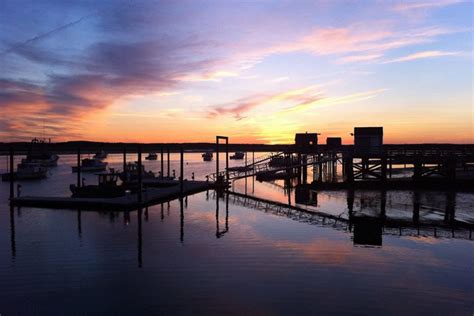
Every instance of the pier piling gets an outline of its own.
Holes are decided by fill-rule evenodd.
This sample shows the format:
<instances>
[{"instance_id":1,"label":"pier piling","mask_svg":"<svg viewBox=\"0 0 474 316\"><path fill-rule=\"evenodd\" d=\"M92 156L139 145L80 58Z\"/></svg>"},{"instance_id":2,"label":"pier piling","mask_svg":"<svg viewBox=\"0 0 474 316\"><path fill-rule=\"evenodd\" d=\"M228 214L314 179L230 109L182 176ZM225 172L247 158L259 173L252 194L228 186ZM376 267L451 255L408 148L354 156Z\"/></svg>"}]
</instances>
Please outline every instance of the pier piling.
<instances>
[{"instance_id":1,"label":"pier piling","mask_svg":"<svg viewBox=\"0 0 474 316\"><path fill-rule=\"evenodd\" d=\"M127 160L126 157L127 151L125 146L123 149L123 171L125 175L126 169Z\"/></svg>"},{"instance_id":2,"label":"pier piling","mask_svg":"<svg viewBox=\"0 0 474 316\"><path fill-rule=\"evenodd\" d=\"M184 191L184 150L182 146L181 145L180 152L180 191L182 195Z\"/></svg>"},{"instance_id":3,"label":"pier piling","mask_svg":"<svg viewBox=\"0 0 474 316\"><path fill-rule=\"evenodd\" d=\"M138 146L138 202L141 203L142 203L142 151L141 146Z\"/></svg>"},{"instance_id":4,"label":"pier piling","mask_svg":"<svg viewBox=\"0 0 474 316\"><path fill-rule=\"evenodd\" d=\"M78 147L77 152L77 187L80 188L81 186L81 151L80 147Z\"/></svg>"},{"instance_id":5,"label":"pier piling","mask_svg":"<svg viewBox=\"0 0 474 316\"><path fill-rule=\"evenodd\" d=\"M164 149L162 145L160 151L161 156L161 160L160 158L161 164L161 172L160 174L162 179L164 176L164 160L163 162L164 156Z\"/></svg>"},{"instance_id":6,"label":"pier piling","mask_svg":"<svg viewBox=\"0 0 474 316\"><path fill-rule=\"evenodd\" d=\"M169 179L170 175L170 149L168 145L167 147L167 176Z\"/></svg>"},{"instance_id":7,"label":"pier piling","mask_svg":"<svg viewBox=\"0 0 474 316\"><path fill-rule=\"evenodd\" d=\"M14 150L12 145L10 148L10 180L10 199L13 199L14 197Z\"/></svg>"}]
</instances>

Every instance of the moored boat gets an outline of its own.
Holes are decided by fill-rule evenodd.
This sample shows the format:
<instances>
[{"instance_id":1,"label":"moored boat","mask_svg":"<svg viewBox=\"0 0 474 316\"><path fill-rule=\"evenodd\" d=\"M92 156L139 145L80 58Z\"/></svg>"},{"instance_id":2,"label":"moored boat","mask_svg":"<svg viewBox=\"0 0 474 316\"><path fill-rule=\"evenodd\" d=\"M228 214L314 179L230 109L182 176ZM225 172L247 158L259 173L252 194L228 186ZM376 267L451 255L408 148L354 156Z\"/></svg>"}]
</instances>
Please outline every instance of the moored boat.
<instances>
[{"instance_id":1,"label":"moored boat","mask_svg":"<svg viewBox=\"0 0 474 316\"><path fill-rule=\"evenodd\" d=\"M46 167L39 163L23 162L17 165L17 171L13 173L13 180L29 180L42 179L47 177L47 167ZM10 173L2 174L2 181L10 181L11 177Z\"/></svg>"},{"instance_id":2,"label":"moored boat","mask_svg":"<svg viewBox=\"0 0 474 316\"><path fill-rule=\"evenodd\" d=\"M138 165L138 161L133 163L128 163L125 170L119 174L120 179L125 182L131 182L138 181L139 169ZM142 180L155 178L155 174L151 171L145 171L144 165L141 165L141 174Z\"/></svg>"},{"instance_id":3,"label":"moored boat","mask_svg":"<svg viewBox=\"0 0 474 316\"><path fill-rule=\"evenodd\" d=\"M212 161L213 157L213 153L212 151L208 151L202 154L203 161Z\"/></svg>"},{"instance_id":4,"label":"moored boat","mask_svg":"<svg viewBox=\"0 0 474 316\"><path fill-rule=\"evenodd\" d=\"M149 153L147 157L144 158L147 160L157 160L157 154L155 153Z\"/></svg>"},{"instance_id":5,"label":"moored boat","mask_svg":"<svg viewBox=\"0 0 474 316\"><path fill-rule=\"evenodd\" d=\"M231 154L230 159L238 160L240 160L244 159L245 155L245 153L243 152L235 152L234 155L232 155Z\"/></svg>"},{"instance_id":6,"label":"moored boat","mask_svg":"<svg viewBox=\"0 0 474 316\"><path fill-rule=\"evenodd\" d=\"M119 174L115 173L102 173L98 175L98 185L85 185L78 187L72 183L70 186L70 190L72 193L72 197L95 198L118 197L122 196L126 194L127 187L117 184Z\"/></svg>"}]
</instances>

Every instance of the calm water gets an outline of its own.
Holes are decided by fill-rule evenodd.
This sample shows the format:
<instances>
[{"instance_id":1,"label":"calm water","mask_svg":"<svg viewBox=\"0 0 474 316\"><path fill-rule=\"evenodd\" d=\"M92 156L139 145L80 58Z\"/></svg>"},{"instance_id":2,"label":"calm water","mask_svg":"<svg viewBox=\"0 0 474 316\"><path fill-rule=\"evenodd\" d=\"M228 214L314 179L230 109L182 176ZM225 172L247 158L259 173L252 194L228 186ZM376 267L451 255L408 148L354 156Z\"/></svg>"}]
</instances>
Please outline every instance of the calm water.
<instances>
[{"instance_id":1,"label":"calm water","mask_svg":"<svg viewBox=\"0 0 474 316\"><path fill-rule=\"evenodd\" d=\"M235 182L234 190L318 212L318 216L275 207L233 195L218 196L213 191L196 194L182 201L177 200L138 211L123 213L23 208L10 210L7 201L9 184L1 183L0 190L0 315L63 314L126 314L149 313L178 314L378 314L471 315L474 311L474 244L468 229L450 229L450 223L458 226L474 224L474 195L466 193L392 191L385 193L373 191L356 191L353 196L345 191L311 193L288 191L284 182L260 183L251 179ZM62 156L58 167L52 169L48 179L37 182L22 182L22 195L68 195L68 184L75 183L76 175L70 172L75 156ZM190 179L192 171L199 180L214 171L215 163L202 162L199 154L186 154L185 176ZM367 218L379 218L384 211L386 226L383 230ZM108 160L112 167L121 168L121 155L112 155ZM160 163L145 161L147 168L158 172ZM172 154L172 169L178 170L179 155ZM84 175L88 184L96 181L94 175ZM372 233L359 236L362 228ZM413 209L418 209L419 215L415 221ZM2 160L0 168L3 173L6 165Z\"/></svg>"}]
</instances>

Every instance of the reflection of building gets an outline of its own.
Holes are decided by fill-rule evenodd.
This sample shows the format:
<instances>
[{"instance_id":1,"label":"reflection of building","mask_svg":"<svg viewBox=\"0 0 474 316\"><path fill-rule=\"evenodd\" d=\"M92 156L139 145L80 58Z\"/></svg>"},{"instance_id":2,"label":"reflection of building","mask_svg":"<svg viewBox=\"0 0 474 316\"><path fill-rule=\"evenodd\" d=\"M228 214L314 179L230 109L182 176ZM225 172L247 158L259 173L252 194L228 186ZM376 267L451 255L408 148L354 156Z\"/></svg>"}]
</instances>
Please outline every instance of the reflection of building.
<instances>
[{"instance_id":1,"label":"reflection of building","mask_svg":"<svg viewBox=\"0 0 474 316\"><path fill-rule=\"evenodd\" d=\"M357 153L365 154L378 153L382 152L383 138L383 127L354 127L354 146Z\"/></svg>"},{"instance_id":2,"label":"reflection of building","mask_svg":"<svg viewBox=\"0 0 474 316\"><path fill-rule=\"evenodd\" d=\"M317 191L308 189L307 187L301 186L297 186L295 189L295 202L299 204L312 205L316 205L318 204L317 195Z\"/></svg>"},{"instance_id":3,"label":"reflection of building","mask_svg":"<svg viewBox=\"0 0 474 316\"><path fill-rule=\"evenodd\" d=\"M318 141L318 134L316 133L309 133L305 132L307 133L297 133L295 136L295 146L296 152L301 153L307 153L316 152Z\"/></svg>"},{"instance_id":4,"label":"reflection of building","mask_svg":"<svg viewBox=\"0 0 474 316\"><path fill-rule=\"evenodd\" d=\"M382 246L382 229L383 225L381 220L377 218L365 217L355 217L351 220L354 226L353 234L353 241L354 245Z\"/></svg>"}]
</instances>

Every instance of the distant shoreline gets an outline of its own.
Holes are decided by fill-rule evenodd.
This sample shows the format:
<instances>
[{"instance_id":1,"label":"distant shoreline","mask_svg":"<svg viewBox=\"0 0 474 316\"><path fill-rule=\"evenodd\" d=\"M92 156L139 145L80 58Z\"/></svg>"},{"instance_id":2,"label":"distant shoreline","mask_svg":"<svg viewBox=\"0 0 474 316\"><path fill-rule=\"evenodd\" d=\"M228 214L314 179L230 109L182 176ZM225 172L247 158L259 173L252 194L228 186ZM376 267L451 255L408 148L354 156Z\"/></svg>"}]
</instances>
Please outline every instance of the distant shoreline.
<instances>
[{"instance_id":1,"label":"distant shoreline","mask_svg":"<svg viewBox=\"0 0 474 316\"><path fill-rule=\"evenodd\" d=\"M182 147L187 152L201 152L211 150L215 150L216 143L126 143L122 142L114 143L83 141L72 141L66 142L48 143L48 149L57 154L76 154L79 147L82 153L93 153L99 150L103 150L109 153L123 153L124 149L129 153L136 153L140 146L143 153L153 152L160 153L162 147L166 155L167 150L173 153L178 153ZM293 149L294 144L239 144L228 144L229 152L241 151L248 152L279 152ZM437 149L441 150L445 149L474 150L474 144L384 144L384 147L388 149L400 148L409 149ZM31 142L14 142L12 143L0 143L0 155L7 155L12 145L16 154L25 154L31 147ZM225 144L220 143L220 151L225 151ZM350 149L354 145L342 145L342 148ZM326 146L325 144L317 145L323 150Z\"/></svg>"}]
</instances>

